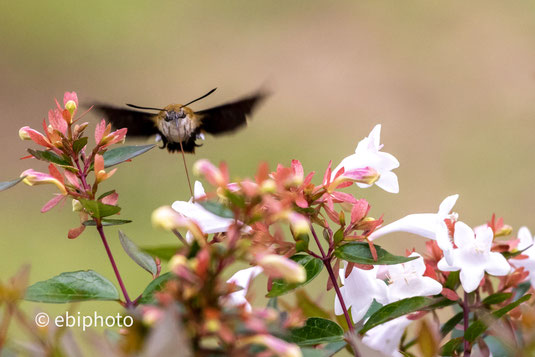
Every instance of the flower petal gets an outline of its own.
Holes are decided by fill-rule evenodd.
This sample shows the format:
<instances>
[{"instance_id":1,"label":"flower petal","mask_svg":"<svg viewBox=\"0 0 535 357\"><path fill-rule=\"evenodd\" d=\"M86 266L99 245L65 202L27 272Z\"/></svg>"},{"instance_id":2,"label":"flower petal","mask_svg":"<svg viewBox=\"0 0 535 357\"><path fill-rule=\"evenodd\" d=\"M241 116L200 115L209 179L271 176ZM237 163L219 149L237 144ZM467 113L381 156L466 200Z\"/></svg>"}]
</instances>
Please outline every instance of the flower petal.
<instances>
[{"instance_id":1,"label":"flower petal","mask_svg":"<svg viewBox=\"0 0 535 357\"><path fill-rule=\"evenodd\" d=\"M459 247L469 247L474 245L475 243L474 231L466 223L459 221L455 223L454 241L455 245Z\"/></svg>"},{"instance_id":2,"label":"flower petal","mask_svg":"<svg viewBox=\"0 0 535 357\"><path fill-rule=\"evenodd\" d=\"M509 263L502 254L495 252L491 252L486 266L485 271L490 274L496 276L503 276L509 274L511 270L511 267Z\"/></svg>"},{"instance_id":3,"label":"flower petal","mask_svg":"<svg viewBox=\"0 0 535 357\"><path fill-rule=\"evenodd\" d=\"M519 229L518 234L519 243L517 249L522 250L532 245L534 240L529 229L525 226L524 226Z\"/></svg>"},{"instance_id":4,"label":"flower petal","mask_svg":"<svg viewBox=\"0 0 535 357\"><path fill-rule=\"evenodd\" d=\"M459 197L459 196L460 195L456 194L447 197L442 201L439 207L438 215L445 218L452 210L455 204Z\"/></svg>"},{"instance_id":5,"label":"flower petal","mask_svg":"<svg viewBox=\"0 0 535 357\"><path fill-rule=\"evenodd\" d=\"M470 269L466 269L464 266L460 273L460 279L463 289L468 293L472 292L477 289L480 283L484 276L484 270L478 267L474 267Z\"/></svg>"}]
</instances>

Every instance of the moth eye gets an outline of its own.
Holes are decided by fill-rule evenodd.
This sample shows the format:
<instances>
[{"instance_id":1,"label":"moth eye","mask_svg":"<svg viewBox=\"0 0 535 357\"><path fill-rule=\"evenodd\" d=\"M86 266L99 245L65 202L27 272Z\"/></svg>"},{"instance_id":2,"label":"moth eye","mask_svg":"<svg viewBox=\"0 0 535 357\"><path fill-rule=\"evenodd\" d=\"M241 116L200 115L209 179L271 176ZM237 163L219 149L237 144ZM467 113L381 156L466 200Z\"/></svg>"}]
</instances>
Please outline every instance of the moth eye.
<instances>
[{"instance_id":1,"label":"moth eye","mask_svg":"<svg viewBox=\"0 0 535 357\"><path fill-rule=\"evenodd\" d=\"M179 109L181 110L178 112L178 118L185 118L186 116L186 114L183 109Z\"/></svg>"}]
</instances>

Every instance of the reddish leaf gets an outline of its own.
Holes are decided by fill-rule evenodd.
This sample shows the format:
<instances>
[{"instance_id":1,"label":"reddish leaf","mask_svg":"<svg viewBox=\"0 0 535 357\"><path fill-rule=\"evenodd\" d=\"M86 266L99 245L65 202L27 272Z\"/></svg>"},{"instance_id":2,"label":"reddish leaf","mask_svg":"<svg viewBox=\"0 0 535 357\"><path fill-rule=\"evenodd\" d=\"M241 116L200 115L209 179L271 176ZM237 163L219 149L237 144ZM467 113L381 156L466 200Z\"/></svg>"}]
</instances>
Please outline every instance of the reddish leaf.
<instances>
[{"instance_id":1,"label":"reddish leaf","mask_svg":"<svg viewBox=\"0 0 535 357\"><path fill-rule=\"evenodd\" d=\"M68 233L68 237L69 239L73 239L77 238L85 229L85 226L83 225L80 226L76 228L70 229Z\"/></svg>"},{"instance_id":2,"label":"reddish leaf","mask_svg":"<svg viewBox=\"0 0 535 357\"><path fill-rule=\"evenodd\" d=\"M49 201L41 208L41 212L44 213L48 211L54 207L63 200L63 199L67 197L62 195L57 195Z\"/></svg>"},{"instance_id":3,"label":"reddish leaf","mask_svg":"<svg viewBox=\"0 0 535 357\"><path fill-rule=\"evenodd\" d=\"M447 288L443 288L441 295L442 295L448 299L448 300L455 301L459 300L459 297L456 292L452 290Z\"/></svg>"},{"instance_id":4,"label":"reddish leaf","mask_svg":"<svg viewBox=\"0 0 535 357\"><path fill-rule=\"evenodd\" d=\"M54 164L50 163L48 167L51 176L52 176L59 181L59 182L64 183L64 178Z\"/></svg>"}]
</instances>

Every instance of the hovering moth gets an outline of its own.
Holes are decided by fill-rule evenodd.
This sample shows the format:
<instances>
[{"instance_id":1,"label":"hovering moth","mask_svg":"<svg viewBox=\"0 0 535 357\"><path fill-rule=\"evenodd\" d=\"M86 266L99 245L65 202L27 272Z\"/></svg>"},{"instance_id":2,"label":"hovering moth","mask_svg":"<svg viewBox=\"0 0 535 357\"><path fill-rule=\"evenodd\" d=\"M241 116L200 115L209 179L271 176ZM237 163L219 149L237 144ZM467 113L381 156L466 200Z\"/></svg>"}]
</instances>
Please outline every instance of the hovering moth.
<instances>
[{"instance_id":1,"label":"hovering moth","mask_svg":"<svg viewBox=\"0 0 535 357\"><path fill-rule=\"evenodd\" d=\"M196 147L201 146L196 141L206 133L216 136L227 133L233 132L246 125L246 119L252 115L254 111L267 95L265 91L259 91L231 102L200 111L194 111L188 106L214 93L216 87L204 95L186 104L170 104L163 108L146 107L129 104L125 104L134 109L122 108L100 103L94 105L95 109L103 114L115 128L128 128L127 137L149 137L158 134L163 144L161 148L165 148L170 152L181 151L187 153L194 153ZM152 113L148 111L158 111L158 113Z\"/></svg>"}]
</instances>

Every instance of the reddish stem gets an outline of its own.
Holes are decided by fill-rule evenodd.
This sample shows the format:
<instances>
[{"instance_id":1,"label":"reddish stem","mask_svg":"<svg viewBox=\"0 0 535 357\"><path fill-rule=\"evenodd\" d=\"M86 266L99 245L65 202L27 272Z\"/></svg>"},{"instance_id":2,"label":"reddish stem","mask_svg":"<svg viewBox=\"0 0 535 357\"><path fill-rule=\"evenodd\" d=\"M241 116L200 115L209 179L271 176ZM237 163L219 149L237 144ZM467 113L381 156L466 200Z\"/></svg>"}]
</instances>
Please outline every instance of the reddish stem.
<instances>
[{"instance_id":1,"label":"reddish stem","mask_svg":"<svg viewBox=\"0 0 535 357\"><path fill-rule=\"evenodd\" d=\"M463 307L463 314L464 332L466 333L467 330L469 326L469 314L470 310L469 305L469 294L465 292L464 295L464 299L462 309ZM464 336L464 355L465 357L469 357L471 354L471 348L470 343Z\"/></svg>"},{"instance_id":2,"label":"reddish stem","mask_svg":"<svg viewBox=\"0 0 535 357\"><path fill-rule=\"evenodd\" d=\"M134 303L131 301L119 272L111 251L106 239L101 222L97 220L97 229L100 235L102 241L106 250L108 256L119 284L126 301L125 307L128 308L134 307Z\"/></svg>"},{"instance_id":3,"label":"reddish stem","mask_svg":"<svg viewBox=\"0 0 535 357\"><path fill-rule=\"evenodd\" d=\"M323 263L328 271L329 277L332 283L341 306L349 329L352 332L354 332L354 327L345 304L344 300L338 285L336 277L332 269L331 262L332 256L327 256L324 251L320 243L320 241L312 225L310 225L311 231L314 238L318 246L321 253ZM359 351L354 351L357 356Z\"/></svg>"}]
</instances>

